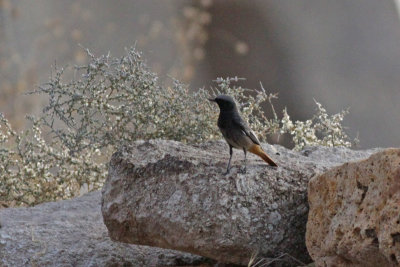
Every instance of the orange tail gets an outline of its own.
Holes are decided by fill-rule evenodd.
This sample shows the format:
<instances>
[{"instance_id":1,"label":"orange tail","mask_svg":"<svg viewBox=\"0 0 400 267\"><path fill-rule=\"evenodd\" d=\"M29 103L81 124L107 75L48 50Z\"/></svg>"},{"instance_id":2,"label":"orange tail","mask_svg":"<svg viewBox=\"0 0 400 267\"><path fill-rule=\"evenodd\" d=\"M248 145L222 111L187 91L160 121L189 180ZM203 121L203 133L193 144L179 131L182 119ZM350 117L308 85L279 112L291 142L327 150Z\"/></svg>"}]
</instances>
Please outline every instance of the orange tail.
<instances>
[{"instance_id":1,"label":"orange tail","mask_svg":"<svg viewBox=\"0 0 400 267\"><path fill-rule=\"evenodd\" d=\"M254 144L248 151L259 156L266 162L270 165L273 166L279 166L262 150L261 146Z\"/></svg>"}]
</instances>

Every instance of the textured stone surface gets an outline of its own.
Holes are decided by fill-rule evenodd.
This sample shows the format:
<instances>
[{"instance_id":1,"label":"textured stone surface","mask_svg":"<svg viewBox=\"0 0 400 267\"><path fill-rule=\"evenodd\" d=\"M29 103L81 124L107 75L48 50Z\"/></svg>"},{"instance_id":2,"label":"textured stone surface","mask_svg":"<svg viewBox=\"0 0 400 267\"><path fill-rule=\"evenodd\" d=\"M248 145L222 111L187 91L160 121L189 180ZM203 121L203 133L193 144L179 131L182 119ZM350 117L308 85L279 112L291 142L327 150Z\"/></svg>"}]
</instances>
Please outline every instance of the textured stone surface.
<instances>
[{"instance_id":1,"label":"textured stone surface","mask_svg":"<svg viewBox=\"0 0 400 267\"><path fill-rule=\"evenodd\" d=\"M325 173L311 179L308 192L310 209L307 227L307 247L312 257L316 262L317 266L398 266L400 261L400 149L389 149L373 155L369 158L358 162L348 163L332 169Z\"/></svg>"},{"instance_id":2,"label":"textured stone surface","mask_svg":"<svg viewBox=\"0 0 400 267\"><path fill-rule=\"evenodd\" d=\"M8 267L37 266L83 266L87 267L102 266L176 266L189 265L204 262L204 258L180 252L142 246L130 245L111 241L106 228L103 222L100 210L100 191L87 194L77 199L42 204L29 208L9 208L0 210L0 266Z\"/></svg>"},{"instance_id":3,"label":"textured stone surface","mask_svg":"<svg viewBox=\"0 0 400 267\"><path fill-rule=\"evenodd\" d=\"M272 155L271 146L264 144L264 149L278 162L279 168L269 167L255 155L248 155L247 174L238 173L238 167L242 164L243 152L235 149L232 169L230 175L223 175L229 155L228 147L224 141L215 141L196 146L189 146L173 141L156 140L147 142L140 141L115 153L110 161L109 176L103 189L102 206L103 217L112 239L130 243L162 247L185 251L205 256L224 262L247 264L251 255L257 250L262 257L275 258L285 252L305 262L310 261L305 244L305 230L308 208L306 192L308 182L310 177L333 166L352 160L368 157L372 151L354 151L343 148L311 148L301 152L295 152L276 145L279 155Z\"/></svg>"}]
</instances>

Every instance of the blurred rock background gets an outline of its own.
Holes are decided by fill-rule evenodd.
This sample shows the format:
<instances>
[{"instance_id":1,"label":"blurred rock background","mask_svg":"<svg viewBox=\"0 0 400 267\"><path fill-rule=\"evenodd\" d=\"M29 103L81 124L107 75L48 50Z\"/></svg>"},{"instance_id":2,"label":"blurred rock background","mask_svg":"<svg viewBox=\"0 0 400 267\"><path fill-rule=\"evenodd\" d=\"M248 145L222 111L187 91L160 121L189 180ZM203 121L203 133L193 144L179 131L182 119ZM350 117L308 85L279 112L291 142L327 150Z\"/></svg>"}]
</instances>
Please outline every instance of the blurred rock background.
<instances>
[{"instance_id":1,"label":"blurred rock background","mask_svg":"<svg viewBox=\"0 0 400 267\"><path fill-rule=\"evenodd\" d=\"M122 56L125 47L135 46L143 52L153 70L166 79L171 75L189 84L192 89L211 85L216 77L236 76L248 78L242 85L249 88L259 88L260 81L269 92L280 92L275 108L279 111L286 107L293 118L302 120L310 118L315 110L314 98L326 107L330 114L349 107L350 113L344 123L349 127L348 131L353 138L359 133L362 148L381 146L399 146L400 117L400 22L397 8L393 0L320 1L314 0L285 1L273 0L229 0L199 0L195 1L173 0L140 0L130 1L84 0L56 1L52 0L20 1L0 0L0 109L16 128L22 129L26 123L24 116L28 113L39 113L46 101L37 96L23 96L24 92L33 90L39 85L47 81L54 63L60 66L81 64L87 61L86 54L78 44L88 48L96 55L109 53L113 56Z\"/></svg>"}]
</instances>

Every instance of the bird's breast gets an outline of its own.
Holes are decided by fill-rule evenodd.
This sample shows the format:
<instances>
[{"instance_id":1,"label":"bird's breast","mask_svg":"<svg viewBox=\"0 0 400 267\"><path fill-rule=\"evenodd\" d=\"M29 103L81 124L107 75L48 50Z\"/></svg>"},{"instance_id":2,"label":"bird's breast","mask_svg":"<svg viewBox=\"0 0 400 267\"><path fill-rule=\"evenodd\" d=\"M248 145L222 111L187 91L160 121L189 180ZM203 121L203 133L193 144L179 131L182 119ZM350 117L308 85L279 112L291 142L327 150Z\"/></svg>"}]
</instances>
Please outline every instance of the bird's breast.
<instances>
[{"instance_id":1,"label":"bird's breast","mask_svg":"<svg viewBox=\"0 0 400 267\"><path fill-rule=\"evenodd\" d=\"M230 128L232 124L232 120L233 116L232 116L231 112L220 112L220 114L218 120L218 126L221 130L223 129Z\"/></svg>"}]
</instances>

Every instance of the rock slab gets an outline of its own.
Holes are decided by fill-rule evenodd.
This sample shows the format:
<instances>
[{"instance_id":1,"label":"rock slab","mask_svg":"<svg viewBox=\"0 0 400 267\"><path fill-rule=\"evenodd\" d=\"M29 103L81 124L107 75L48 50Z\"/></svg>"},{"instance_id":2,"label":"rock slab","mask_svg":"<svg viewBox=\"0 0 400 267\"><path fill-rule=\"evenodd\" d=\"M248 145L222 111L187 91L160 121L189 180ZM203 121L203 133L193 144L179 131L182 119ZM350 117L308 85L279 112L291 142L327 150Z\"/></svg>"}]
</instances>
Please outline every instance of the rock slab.
<instances>
[{"instance_id":1,"label":"rock slab","mask_svg":"<svg viewBox=\"0 0 400 267\"><path fill-rule=\"evenodd\" d=\"M106 228L103 222L100 210L100 190L71 200L47 203L28 208L14 208L0 209L0 266L4 267L43 266L54 266L58 267L71 266L83 266L87 267L110 266L116 267L121 266L127 267L134 266L171 266L196 265L207 260L201 257L174 251L148 247L125 244L111 241Z\"/></svg>"},{"instance_id":2,"label":"rock slab","mask_svg":"<svg viewBox=\"0 0 400 267\"><path fill-rule=\"evenodd\" d=\"M308 194L310 208L308 220L306 237L308 250L318 266L399 266L400 258L400 149L389 149L373 155L368 159L357 162L347 163L342 166L336 167L321 175L313 177L309 184Z\"/></svg>"},{"instance_id":3,"label":"rock slab","mask_svg":"<svg viewBox=\"0 0 400 267\"><path fill-rule=\"evenodd\" d=\"M128 243L161 247L184 251L208 257L223 262L247 265L251 256L255 253L266 259L272 259L287 253L305 263L311 262L305 244L305 231L308 209L306 189L309 179L317 173L344 162L368 157L373 151L354 151L343 148L311 148L301 152L295 152L279 146L274 147L281 155L274 155L271 146L264 144L264 149L278 162L279 168L269 167L255 155L248 155L247 174L239 173L244 153L235 149L232 169L229 175L223 175L229 156L228 147L224 141L215 141L195 146L189 146L178 142L161 140L150 141L138 141L128 147L122 148L112 156L109 168L109 175L102 191L102 213L111 238L115 240Z\"/></svg>"}]
</instances>

